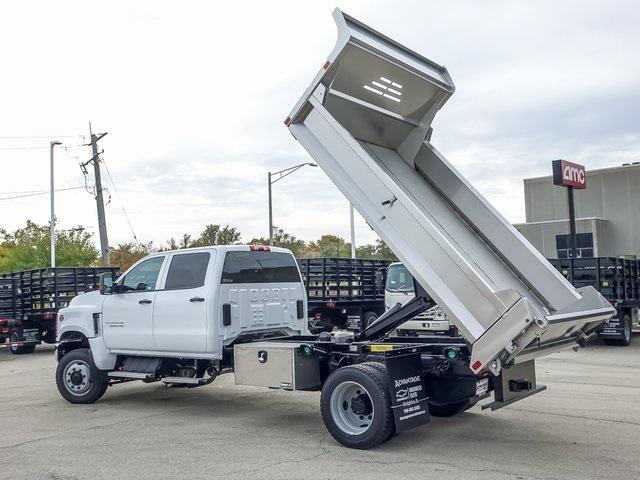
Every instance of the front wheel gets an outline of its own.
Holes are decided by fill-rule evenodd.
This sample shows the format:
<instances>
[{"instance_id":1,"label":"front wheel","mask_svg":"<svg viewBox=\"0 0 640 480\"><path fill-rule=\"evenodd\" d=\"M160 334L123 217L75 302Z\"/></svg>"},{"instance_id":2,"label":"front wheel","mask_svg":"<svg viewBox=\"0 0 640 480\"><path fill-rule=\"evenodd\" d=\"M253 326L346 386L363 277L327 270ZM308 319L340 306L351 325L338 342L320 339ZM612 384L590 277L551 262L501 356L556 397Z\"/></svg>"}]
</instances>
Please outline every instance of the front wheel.
<instances>
[{"instance_id":1,"label":"front wheel","mask_svg":"<svg viewBox=\"0 0 640 480\"><path fill-rule=\"evenodd\" d=\"M376 446L387 440L392 435L394 427L394 421L391 409L391 402L386 369L366 363L343 367L332 373L323 386L321 396L321 412L325 426L334 439L346 447L358 449L368 449Z\"/></svg>"},{"instance_id":2,"label":"front wheel","mask_svg":"<svg viewBox=\"0 0 640 480\"><path fill-rule=\"evenodd\" d=\"M77 349L68 353L61 358L58 364L56 372L56 381L57 387L60 393L68 402L76 404L82 404L93 403L103 396L108 387L108 379L106 371L100 370L96 367L89 349Z\"/></svg>"}]
</instances>

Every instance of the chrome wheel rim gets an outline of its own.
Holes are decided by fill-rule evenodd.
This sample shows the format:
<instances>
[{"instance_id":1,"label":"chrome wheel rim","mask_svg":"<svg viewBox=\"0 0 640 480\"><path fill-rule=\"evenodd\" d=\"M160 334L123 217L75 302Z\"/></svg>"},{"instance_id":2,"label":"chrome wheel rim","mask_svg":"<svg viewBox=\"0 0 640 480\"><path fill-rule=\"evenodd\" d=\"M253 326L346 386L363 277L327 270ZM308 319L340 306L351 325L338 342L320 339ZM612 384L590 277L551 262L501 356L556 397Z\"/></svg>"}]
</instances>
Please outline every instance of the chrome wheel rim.
<instances>
[{"instance_id":1,"label":"chrome wheel rim","mask_svg":"<svg viewBox=\"0 0 640 480\"><path fill-rule=\"evenodd\" d=\"M350 435L360 435L368 431L372 424L374 419L374 411L372 398L367 390L359 384L355 382L348 381L340 384L335 388L331 395L330 402L330 409L332 418L340 430Z\"/></svg>"},{"instance_id":2,"label":"chrome wheel rim","mask_svg":"<svg viewBox=\"0 0 640 480\"><path fill-rule=\"evenodd\" d=\"M19 347L16 345L18 342L19 341L18 336L14 331L10 336L11 349L14 353L15 352L17 351Z\"/></svg>"},{"instance_id":3,"label":"chrome wheel rim","mask_svg":"<svg viewBox=\"0 0 640 480\"><path fill-rule=\"evenodd\" d=\"M625 320L624 333L625 341L629 341L631 337L631 329L630 322L626 321Z\"/></svg>"},{"instance_id":4,"label":"chrome wheel rim","mask_svg":"<svg viewBox=\"0 0 640 480\"><path fill-rule=\"evenodd\" d=\"M66 367L63 373L64 377L64 383L67 390L70 393L77 396L81 396L85 394L89 391L93 384L91 376L91 368L85 361L79 360L72 360Z\"/></svg>"}]
</instances>

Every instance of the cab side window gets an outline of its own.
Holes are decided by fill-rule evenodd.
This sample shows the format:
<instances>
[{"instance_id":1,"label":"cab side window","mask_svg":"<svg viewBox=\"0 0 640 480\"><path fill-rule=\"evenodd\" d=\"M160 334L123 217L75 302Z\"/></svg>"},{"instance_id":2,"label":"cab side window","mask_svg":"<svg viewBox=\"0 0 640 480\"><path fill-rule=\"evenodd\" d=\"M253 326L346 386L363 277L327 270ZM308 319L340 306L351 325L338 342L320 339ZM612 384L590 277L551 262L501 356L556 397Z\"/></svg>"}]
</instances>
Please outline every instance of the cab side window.
<instances>
[{"instance_id":1,"label":"cab side window","mask_svg":"<svg viewBox=\"0 0 640 480\"><path fill-rule=\"evenodd\" d=\"M154 290L159 273L165 257L155 257L144 261L132 269L125 277L122 284L122 290L126 292L131 291L141 291Z\"/></svg>"},{"instance_id":2,"label":"cab side window","mask_svg":"<svg viewBox=\"0 0 640 480\"><path fill-rule=\"evenodd\" d=\"M172 258L164 288L168 290L179 289L188 289L200 287L204 285L207 268L209 263L210 255L208 252L195 252L197 253L175 254Z\"/></svg>"}]
</instances>

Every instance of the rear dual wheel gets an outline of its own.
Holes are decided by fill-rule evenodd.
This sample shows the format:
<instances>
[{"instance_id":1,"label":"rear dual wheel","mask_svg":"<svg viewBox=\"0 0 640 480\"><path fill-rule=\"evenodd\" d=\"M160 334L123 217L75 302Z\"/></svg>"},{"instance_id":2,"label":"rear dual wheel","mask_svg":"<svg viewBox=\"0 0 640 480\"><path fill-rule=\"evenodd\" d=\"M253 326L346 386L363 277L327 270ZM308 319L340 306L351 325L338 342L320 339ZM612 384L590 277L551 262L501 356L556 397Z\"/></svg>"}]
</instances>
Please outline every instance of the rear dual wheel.
<instances>
[{"instance_id":1,"label":"rear dual wheel","mask_svg":"<svg viewBox=\"0 0 640 480\"><path fill-rule=\"evenodd\" d=\"M323 421L327 429L334 439L346 447L358 449L366 449L374 447L382 443L392 436L394 432L394 421L391 409L391 401L386 370L383 365L371 363L365 363L351 366L343 367L332 373L323 386L321 396L321 410Z\"/></svg>"},{"instance_id":2,"label":"rear dual wheel","mask_svg":"<svg viewBox=\"0 0 640 480\"><path fill-rule=\"evenodd\" d=\"M429 403L429 412L431 416L438 417L451 417L461 413L469 409L474 406L478 402L467 399L457 402L445 404L439 404Z\"/></svg>"}]
</instances>

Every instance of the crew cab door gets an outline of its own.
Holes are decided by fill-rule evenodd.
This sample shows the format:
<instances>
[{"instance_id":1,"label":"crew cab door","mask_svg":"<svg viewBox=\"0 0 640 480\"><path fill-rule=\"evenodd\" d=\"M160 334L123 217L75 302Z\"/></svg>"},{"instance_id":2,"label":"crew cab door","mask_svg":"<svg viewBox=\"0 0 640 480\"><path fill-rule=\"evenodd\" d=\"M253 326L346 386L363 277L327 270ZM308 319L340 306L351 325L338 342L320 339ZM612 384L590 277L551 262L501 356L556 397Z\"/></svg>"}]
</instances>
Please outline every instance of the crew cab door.
<instances>
[{"instance_id":1,"label":"crew cab door","mask_svg":"<svg viewBox=\"0 0 640 480\"><path fill-rule=\"evenodd\" d=\"M201 251L203 252L175 253L169 258L166 277L163 288L156 294L156 304L154 310L154 339L156 350L165 352L188 353L202 353L206 351L207 329L207 320L210 304L208 289L210 282L206 281L208 268L216 251Z\"/></svg>"},{"instance_id":2,"label":"crew cab door","mask_svg":"<svg viewBox=\"0 0 640 480\"><path fill-rule=\"evenodd\" d=\"M163 264L166 257L162 255L149 258L139 263L117 282L117 293L105 296L102 315L103 323L103 335L106 347L113 350L154 350L153 331L153 315L157 284Z\"/></svg>"}]
</instances>

